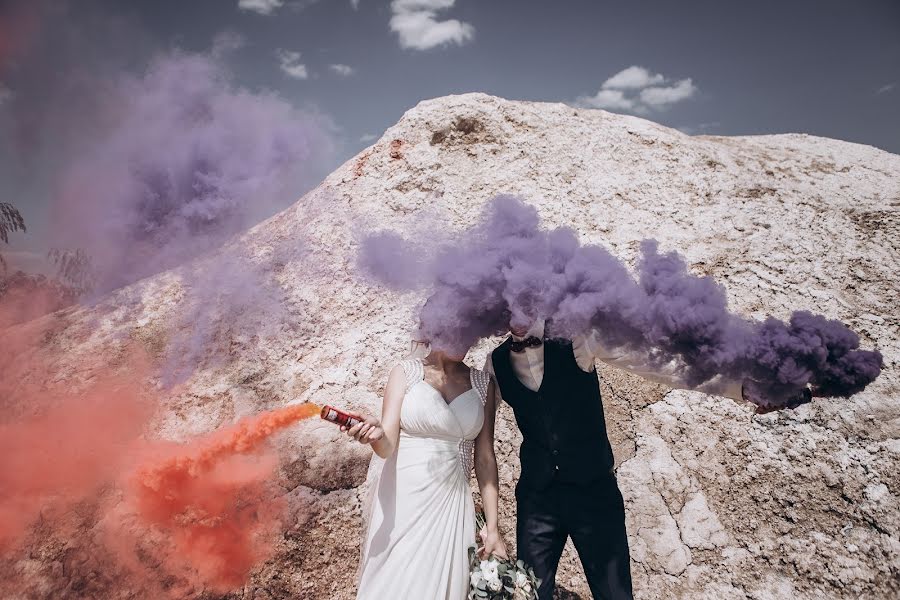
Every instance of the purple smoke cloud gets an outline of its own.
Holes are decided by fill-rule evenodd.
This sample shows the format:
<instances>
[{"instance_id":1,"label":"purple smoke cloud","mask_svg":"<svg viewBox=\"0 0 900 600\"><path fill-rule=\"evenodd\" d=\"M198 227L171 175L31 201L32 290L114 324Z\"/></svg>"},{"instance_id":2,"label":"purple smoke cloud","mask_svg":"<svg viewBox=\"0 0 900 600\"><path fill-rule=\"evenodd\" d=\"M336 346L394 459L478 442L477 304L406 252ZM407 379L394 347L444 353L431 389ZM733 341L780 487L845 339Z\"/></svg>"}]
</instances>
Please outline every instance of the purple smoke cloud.
<instances>
[{"instance_id":1,"label":"purple smoke cloud","mask_svg":"<svg viewBox=\"0 0 900 600\"><path fill-rule=\"evenodd\" d=\"M206 362L231 361L230 342L258 343L286 320L278 278L257 261L261 249L226 243L235 235L294 202L329 170L337 133L329 118L311 109L301 109L273 93L238 86L229 69L234 54L242 51L240 35L218 34L207 52L183 52L164 47L140 21L99 4L56 0L13 0L18 12L31 14L36 24L22 44L17 44L13 59L0 66L0 85L12 92L0 108L0 178L3 195L22 209L29 227L28 249L40 255L55 247L64 255L87 256L85 279L93 282L93 290L80 298L90 302L110 291L175 266L181 286L180 309L165 325L167 349L163 372L165 381L180 381ZM285 264L296 259L304 244L298 238L282 245L260 240L274 263ZM131 306L141 293L128 291L108 297ZM0 8L0 30L5 21L6 10Z\"/></svg>"},{"instance_id":2,"label":"purple smoke cloud","mask_svg":"<svg viewBox=\"0 0 900 600\"><path fill-rule=\"evenodd\" d=\"M365 273L394 288L410 290L424 281L433 288L420 313L421 334L435 346L459 354L481 338L505 333L511 325L529 325L537 316L548 320L548 335L569 338L596 330L605 345L642 351L663 365L677 360L687 382L695 387L719 375L746 383L745 392L757 404L767 407L787 407L807 385L812 385L818 395L847 397L862 390L880 374L882 359L880 352L859 350L859 337L842 323L803 311L796 311L787 323L771 317L760 323L729 312L724 289L711 278L691 275L683 258L675 253L659 253L655 240L642 242L637 280L614 255L599 246L581 245L572 229L543 230L536 209L511 196L499 196L489 203L482 222L434 252L422 272L411 277L399 272L408 266L400 257L421 254L405 248L400 237L384 232L363 240L360 258Z\"/></svg>"},{"instance_id":3,"label":"purple smoke cloud","mask_svg":"<svg viewBox=\"0 0 900 600\"><path fill-rule=\"evenodd\" d=\"M234 87L219 64L210 56L173 53L157 59L142 77L122 77L110 101L116 122L97 136L89 150L76 157L65 169L55 209L59 245L84 249L92 257L100 292L112 289L184 262L220 244L225 239L295 199L312 166L330 153L331 146L327 128L321 119L301 112L274 95L252 93Z\"/></svg>"},{"instance_id":4,"label":"purple smoke cloud","mask_svg":"<svg viewBox=\"0 0 900 600\"><path fill-rule=\"evenodd\" d=\"M358 267L365 273L378 280L390 287L398 289L411 289L425 283L427 275L419 253L415 249L411 248L409 242L397 234L390 232L380 232L362 238L362 246L359 253ZM391 268L384 268L389 264Z\"/></svg>"},{"instance_id":5,"label":"purple smoke cloud","mask_svg":"<svg viewBox=\"0 0 900 600\"><path fill-rule=\"evenodd\" d=\"M165 359L160 366L161 383L166 387L182 383L201 365L208 369L221 367L233 359L235 347L245 348L257 345L265 345L265 340L274 339L283 334L282 327L288 317L282 300L284 295L277 282L274 274L268 270L266 264L259 264L243 249L229 244L213 256L203 258L179 269L184 294L181 300L181 309L172 323ZM303 251L291 243L292 248L272 248L279 257L288 258Z\"/></svg>"}]
</instances>

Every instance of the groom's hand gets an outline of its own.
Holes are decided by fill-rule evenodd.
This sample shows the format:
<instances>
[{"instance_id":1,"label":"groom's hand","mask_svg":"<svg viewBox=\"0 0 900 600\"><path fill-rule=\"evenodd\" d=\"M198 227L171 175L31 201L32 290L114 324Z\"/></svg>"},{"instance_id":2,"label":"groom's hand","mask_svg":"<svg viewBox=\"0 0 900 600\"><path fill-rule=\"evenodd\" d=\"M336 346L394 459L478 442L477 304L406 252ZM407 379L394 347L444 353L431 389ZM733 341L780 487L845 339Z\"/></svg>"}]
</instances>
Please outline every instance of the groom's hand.
<instances>
[{"instance_id":1,"label":"groom's hand","mask_svg":"<svg viewBox=\"0 0 900 600\"><path fill-rule=\"evenodd\" d=\"M363 418L361 422L348 429L344 427L340 427L342 431L346 432L348 436L353 438L360 443L365 444L370 444L382 438L384 433L379 420L372 416Z\"/></svg>"}]
</instances>

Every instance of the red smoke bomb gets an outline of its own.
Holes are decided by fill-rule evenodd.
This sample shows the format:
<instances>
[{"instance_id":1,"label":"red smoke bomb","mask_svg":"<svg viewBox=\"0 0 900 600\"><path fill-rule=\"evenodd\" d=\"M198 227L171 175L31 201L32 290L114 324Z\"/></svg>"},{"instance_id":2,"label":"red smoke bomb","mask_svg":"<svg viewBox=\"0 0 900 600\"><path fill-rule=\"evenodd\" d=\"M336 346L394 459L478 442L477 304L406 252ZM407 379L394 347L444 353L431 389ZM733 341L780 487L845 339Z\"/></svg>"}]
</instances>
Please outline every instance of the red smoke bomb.
<instances>
[{"instance_id":1,"label":"red smoke bomb","mask_svg":"<svg viewBox=\"0 0 900 600\"><path fill-rule=\"evenodd\" d=\"M363 421L359 418L327 405L322 408L320 415L322 419L339 425L348 428L348 429L362 422Z\"/></svg>"}]
</instances>

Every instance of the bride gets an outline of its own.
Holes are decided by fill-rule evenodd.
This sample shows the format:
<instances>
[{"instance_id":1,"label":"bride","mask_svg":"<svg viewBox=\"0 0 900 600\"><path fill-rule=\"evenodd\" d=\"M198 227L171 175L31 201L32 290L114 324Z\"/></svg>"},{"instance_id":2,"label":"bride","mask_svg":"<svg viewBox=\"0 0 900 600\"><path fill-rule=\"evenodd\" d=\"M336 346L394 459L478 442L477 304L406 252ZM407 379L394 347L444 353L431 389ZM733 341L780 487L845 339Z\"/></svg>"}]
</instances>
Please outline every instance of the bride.
<instances>
[{"instance_id":1,"label":"bride","mask_svg":"<svg viewBox=\"0 0 900 600\"><path fill-rule=\"evenodd\" d=\"M359 442L372 445L374 452L385 461L380 476L373 485L370 512L361 555L357 600L378 599L466 600L469 587L468 548L475 544L475 511L469 483L474 445L474 464L487 523L480 533L483 554L507 558L506 546L498 530L498 471L493 446L495 410L495 385L488 374L464 365L463 357L429 350L423 342L413 342L424 348L424 358L406 359L392 369L387 383L380 420L371 416L345 432Z\"/></svg>"}]
</instances>

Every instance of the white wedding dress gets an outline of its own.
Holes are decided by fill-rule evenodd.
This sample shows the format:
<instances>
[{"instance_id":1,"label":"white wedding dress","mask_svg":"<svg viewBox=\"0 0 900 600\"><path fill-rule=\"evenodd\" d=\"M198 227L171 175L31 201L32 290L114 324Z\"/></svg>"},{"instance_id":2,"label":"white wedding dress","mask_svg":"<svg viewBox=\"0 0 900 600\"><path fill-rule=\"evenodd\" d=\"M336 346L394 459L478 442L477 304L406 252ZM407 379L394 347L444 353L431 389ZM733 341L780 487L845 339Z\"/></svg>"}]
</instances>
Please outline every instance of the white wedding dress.
<instances>
[{"instance_id":1,"label":"white wedding dress","mask_svg":"<svg viewBox=\"0 0 900 600\"><path fill-rule=\"evenodd\" d=\"M407 376L407 386L401 409L399 444L396 452L384 461L382 471L371 487L370 506L363 509L369 513L362 548L357 600L466 600L469 585L468 548L475 544L475 513L469 482L472 465L473 441L483 425L483 408L490 379L485 372L471 369L472 389L447 402L437 390L425 382L422 363L416 359L401 363Z\"/></svg>"}]
</instances>

